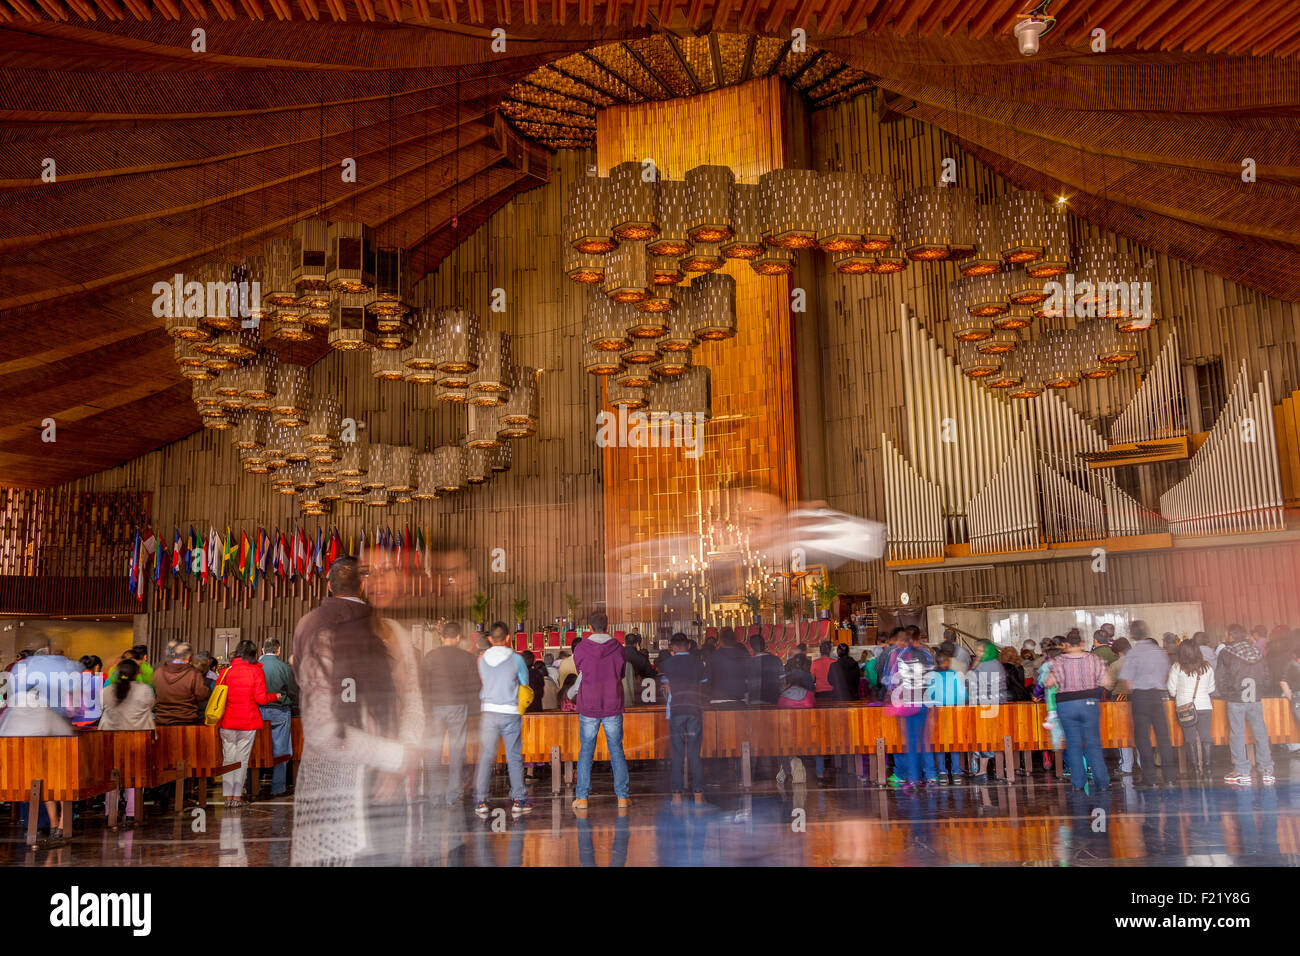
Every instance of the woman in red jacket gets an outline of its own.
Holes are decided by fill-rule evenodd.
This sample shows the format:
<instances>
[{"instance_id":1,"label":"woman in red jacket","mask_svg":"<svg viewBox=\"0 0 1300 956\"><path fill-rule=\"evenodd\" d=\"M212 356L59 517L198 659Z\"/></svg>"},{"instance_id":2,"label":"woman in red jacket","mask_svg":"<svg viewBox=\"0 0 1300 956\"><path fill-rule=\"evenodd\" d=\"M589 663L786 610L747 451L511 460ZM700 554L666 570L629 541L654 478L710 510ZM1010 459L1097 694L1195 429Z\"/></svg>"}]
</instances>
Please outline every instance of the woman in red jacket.
<instances>
[{"instance_id":1,"label":"woman in red jacket","mask_svg":"<svg viewBox=\"0 0 1300 956\"><path fill-rule=\"evenodd\" d=\"M258 661L257 649L253 642L245 640L237 644L231 665L221 674L217 683L228 687L226 707L219 725L223 749L223 764L239 763L239 769L223 774L222 787L226 808L238 808L243 806L242 796L249 758L256 733L263 728L263 719L259 707L280 700L280 694L267 693L264 669Z\"/></svg>"}]
</instances>

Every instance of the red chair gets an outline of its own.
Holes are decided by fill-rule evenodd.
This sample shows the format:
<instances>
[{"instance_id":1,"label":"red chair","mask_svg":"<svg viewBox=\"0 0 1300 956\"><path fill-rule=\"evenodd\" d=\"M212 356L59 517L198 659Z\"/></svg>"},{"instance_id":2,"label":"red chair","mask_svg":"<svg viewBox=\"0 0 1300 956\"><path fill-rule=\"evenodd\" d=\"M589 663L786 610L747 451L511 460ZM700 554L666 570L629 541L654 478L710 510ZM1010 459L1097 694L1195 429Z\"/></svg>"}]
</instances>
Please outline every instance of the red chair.
<instances>
[{"instance_id":1,"label":"red chair","mask_svg":"<svg viewBox=\"0 0 1300 956\"><path fill-rule=\"evenodd\" d=\"M707 626L705 633L705 638L706 640L710 638L717 639L719 635L719 629L715 626Z\"/></svg>"},{"instance_id":2,"label":"red chair","mask_svg":"<svg viewBox=\"0 0 1300 956\"><path fill-rule=\"evenodd\" d=\"M612 635L615 639L617 641L621 644L625 643L625 632L621 630L617 630Z\"/></svg>"},{"instance_id":3,"label":"red chair","mask_svg":"<svg viewBox=\"0 0 1300 956\"><path fill-rule=\"evenodd\" d=\"M535 632L532 636L532 649L534 653L540 655L545 647L546 637L546 632Z\"/></svg>"},{"instance_id":4,"label":"red chair","mask_svg":"<svg viewBox=\"0 0 1300 956\"><path fill-rule=\"evenodd\" d=\"M526 632L515 632L515 650L520 653L527 649L529 636Z\"/></svg>"}]
</instances>

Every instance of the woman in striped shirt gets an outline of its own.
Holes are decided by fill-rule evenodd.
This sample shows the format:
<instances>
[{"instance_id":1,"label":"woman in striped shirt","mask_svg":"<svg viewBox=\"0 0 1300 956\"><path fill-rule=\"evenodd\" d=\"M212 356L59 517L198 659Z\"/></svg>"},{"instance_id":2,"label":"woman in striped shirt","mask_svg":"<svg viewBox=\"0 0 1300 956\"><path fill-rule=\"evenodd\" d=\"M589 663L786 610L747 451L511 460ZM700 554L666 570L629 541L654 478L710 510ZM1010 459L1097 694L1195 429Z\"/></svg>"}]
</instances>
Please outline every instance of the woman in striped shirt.
<instances>
[{"instance_id":1,"label":"woman in striped shirt","mask_svg":"<svg viewBox=\"0 0 1300 956\"><path fill-rule=\"evenodd\" d=\"M1111 681L1105 662L1098 656L1084 652L1082 636L1076 630L1067 635L1065 651L1052 662L1050 672L1044 680L1044 687L1056 687L1057 712L1066 741L1067 766L1073 788L1077 791L1085 790L1087 778L1083 763L1085 756L1097 791L1110 790L1110 783L1100 738L1099 703Z\"/></svg>"}]
</instances>

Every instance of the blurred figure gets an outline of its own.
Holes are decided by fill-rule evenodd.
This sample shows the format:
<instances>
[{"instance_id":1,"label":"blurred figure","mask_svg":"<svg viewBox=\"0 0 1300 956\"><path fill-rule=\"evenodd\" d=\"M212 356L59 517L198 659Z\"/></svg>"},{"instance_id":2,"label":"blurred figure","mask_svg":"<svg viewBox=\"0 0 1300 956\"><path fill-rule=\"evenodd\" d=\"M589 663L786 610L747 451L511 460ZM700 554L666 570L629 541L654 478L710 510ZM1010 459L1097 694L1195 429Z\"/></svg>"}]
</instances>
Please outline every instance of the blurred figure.
<instances>
[{"instance_id":1,"label":"blurred figure","mask_svg":"<svg viewBox=\"0 0 1300 956\"><path fill-rule=\"evenodd\" d=\"M1208 781L1209 777L1213 742L1211 728L1213 714L1211 696L1215 690L1213 667L1201 656L1196 643L1190 641L1177 645L1173 656L1174 663L1169 672L1166 687L1169 696L1173 699L1181 728L1192 774L1199 780ZM1184 712L1189 711L1193 715L1190 723L1184 719Z\"/></svg>"},{"instance_id":2,"label":"blurred figure","mask_svg":"<svg viewBox=\"0 0 1300 956\"><path fill-rule=\"evenodd\" d=\"M952 658L942 647L935 657L935 667L925 677L925 702L929 707L964 706L967 699L966 680L951 667ZM962 773L960 753L951 752L951 780L949 776L949 754L938 750L934 756L938 785L947 785L952 782Z\"/></svg>"},{"instance_id":3,"label":"blurred figure","mask_svg":"<svg viewBox=\"0 0 1300 956\"><path fill-rule=\"evenodd\" d=\"M153 730L155 726L155 693L150 685L136 680L139 665L132 659L126 659L119 663L120 680L111 685L102 697L103 712L99 722L99 729L103 731L144 730ZM127 826L133 826L135 817L137 792L136 788L127 788L125 792ZM115 791L110 791L105 800L115 799ZM230 762L229 758L222 757L226 762Z\"/></svg>"},{"instance_id":4,"label":"blurred figure","mask_svg":"<svg viewBox=\"0 0 1300 956\"><path fill-rule=\"evenodd\" d=\"M224 764L238 763L238 768L223 775L222 789L226 807L236 809L243 806L242 796L252 747L257 733L262 728L263 720L260 707L279 700L279 695L267 693L264 669L257 661L257 648L251 641L241 640L235 649L231 664L220 676L218 683L227 687L227 699L225 709L219 724Z\"/></svg>"},{"instance_id":5,"label":"blurred figure","mask_svg":"<svg viewBox=\"0 0 1300 956\"><path fill-rule=\"evenodd\" d=\"M383 856L393 840L387 825L396 822L391 806L397 783L418 766L423 755L421 703L399 700L394 653L400 659L401 651L384 642L374 610L361 597L361 569L355 557L340 557L332 563L328 572L329 596L298 622L293 640L301 702L303 749L295 793L292 856L292 865L348 865ZM387 601L389 591L381 585L378 593Z\"/></svg>"},{"instance_id":6,"label":"blurred figure","mask_svg":"<svg viewBox=\"0 0 1300 956\"><path fill-rule=\"evenodd\" d=\"M430 749L426 766L428 795L431 801L444 800L450 807L461 800L468 718L471 713L477 713L480 685L477 663L473 654L463 649L461 626L448 620L441 627L441 646L433 649L426 656L421 667L421 679ZM448 759L445 784L443 780L442 762L445 739Z\"/></svg>"},{"instance_id":7,"label":"blurred figure","mask_svg":"<svg viewBox=\"0 0 1300 956\"><path fill-rule=\"evenodd\" d=\"M1223 778L1229 785L1250 786L1253 782L1250 760L1246 747L1245 728L1248 723L1255 738L1255 760L1263 785L1271 785L1275 782L1274 769L1262 707L1261 698L1268 689L1268 676L1264 662L1264 653L1246 634L1244 627L1235 623L1228 628L1226 644L1220 652L1215 669L1216 690L1227 702L1230 748L1233 770Z\"/></svg>"},{"instance_id":8,"label":"blurred figure","mask_svg":"<svg viewBox=\"0 0 1300 956\"><path fill-rule=\"evenodd\" d=\"M1093 646L1090 652L1099 657L1108 665L1113 664L1116 658L1112 645L1114 635L1103 629L1098 629L1093 632ZM1077 633L1077 629L1071 629L1071 633Z\"/></svg>"},{"instance_id":9,"label":"blurred figure","mask_svg":"<svg viewBox=\"0 0 1300 956\"><path fill-rule=\"evenodd\" d=\"M1289 701L1292 717L1300 730L1300 631L1292 633L1286 642L1286 659L1284 667L1278 677L1279 692ZM1292 757L1300 757L1300 742L1286 745Z\"/></svg>"},{"instance_id":10,"label":"blurred figure","mask_svg":"<svg viewBox=\"0 0 1300 956\"><path fill-rule=\"evenodd\" d=\"M815 679L815 692L819 705L834 700L834 689L830 680L830 672L835 660L833 653L833 644L829 641L823 641L818 645L819 656L811 663L811 672Z\"/></svg>"},{"instance_id":11,"label":"blurred figure","mask_svg":"<svg viewBox=\"0 0 1300 956\"><path fill-rule=\"evenodd\" d=\"M145 683L152 684L154 679L154 670L148 662L148 651L146 645L141 644L134 646L123 653L122 660L133 659L138 665L138 675L135 679ZM115 665L110 671L106 682L111 684L117 680L118 671Z\"/></svg>"},{"instance_id":12,"label":"blurred figure","mask_svg":"<svg viewBox=\"0 0 1300 956\"><path fill-rule=\"evenodd\" d=\"M805 654L797 654L787 663L783 677L783 686L777 702L778 709L810 709L816 707L815 688L815 679L811 673L811 663ZM776 777L778 784L783 783L788 775L793 783L802 784L806 782L806 772L799 757L780 757L781 767Z\"/></svg>"},{"instance_id":13,"label":"blurred figure","mask_svg":"<svg viewBox=\"0 0 1300 956\"><path fill-rule=\"evenodd\" d=\"M1213 668L1217 661L1217 652L1214 647L1208 634L1203 631L1198 631L1193 636L1192 640L1201 655Z\"/></svg>"},{"instance_id":14,"label":"blurred figure","mask_svg":"<svg viewBox=\"0 0 1300 956\"><path fill-rule=\"evenodd\" d=\"M704 779L700 754L702 727L701 686L704 676L703 665L689 650L689 641L684 633L676 632L671 639L671 652L660 668L667 696L667 712L671 745L670 768L670 789L674 805L680 803L686 785L684 774L689 772L689 781L696 803L704 803Z\"/></svg>"},{"instance_id":15,"label":"blurred figure","mask_svg":"<svg viewBox=\"0 0 1300 956\"><path fill-rule=\"evenodd\" d=\"M1106 666L1100 657L1085 652L1081 635L1073 630L1065 639L1065 651L1051 660L1050 670L1045 679L1045 687L1056 688L1056 705L1061 727L1065 737L1067 761L1071 785L1076 791L1085 789L1088 777L1084 765L1085 755L1098 792L1107 791L1110 785L1100 738L1099 704L1109 680Z\"/></svg>"},{"instance_id":16,"label":"blurred figure","mask_svg":"<svg viewBox=\"0 0 1300 956\"><path fill-rule=\"evenodd\" d=\"M927 709L925 705L926 676L933 667L933 659L921 644L919 632L910 644L904 646L895 659L890 692L890 703L903 725L906 748L899 762L904 789L914 789L921 784L923 770L926 779L938 783L938 773L926 737Z\"/></svg>"},{"instance_id":17,"label":"blurred figure","mask_svg":"<svg viewBox=\"0 0 1300 956\"><path fill-rule=\"evenodd\" d=\"M640 700L640 690L643 680L655 678L655 671L649 658L642 649L642 639L639 633L633 632L625 637L624 652L626 661L624 679L625 707L635 706Z\"/></svg>"},{"instance_id":18,"label":"blurred figure","mask_svg":"<svg viewBox=\"0 0 1300 956\"><path fill-rule=\"evenodd\" d=\"M1162 646L1166 653L1171 652L1178 644L1178 636L1172 632L1164 632L1162 636Z\"/></svg>"},{"instance_id":19,"label":"blurred figure","mask_svg":"<svg viewBox=\"0 0 1300 956\"><path fill-rule=\"evenodd\" d=\"M576 674L570 674L565 679L564 683L560 689L560 712L577 713L577 706L575 698L576 692L575 688L578 678Z\"/></svg>"},{"instance_id":20,"label":"blurred figure","mask_svg":"<svg viewBox=\"0 0 1300 956\"><path fill-rule=\"evenodd\" d=\"M261 707L261 714L264 721L270 725L273 757L292 755L291 723L292 705L300 693L292 668L281 659L281 645L278 638L271 637L264 641L260 663L264 672L268 692L279 697L276 701ZM288 762L275 765L272 771L271 797L280 796L288 792L287 782Z\"/></svg>"},{"instance_id":21,"label":"blurred figure","mask_svg":"<svg viewBox=\"0 0 1300 956\"><path fill-rule=\"evenodd\" d=\"M586 640L574 649L574 658L579 677L575 687L581 745L576 772L574 810L586 810L591 783L591 772L597 736L603 728L614 776L614 786L619 809L629 805L629 777L622 745L623 710L622 679L625 663L622 645L606 633L608 621L604 611L597 610L590 615L588 621L591 631ZM743 671L741 683L743 693Z\"/></svg>"},{"instance_id":22,"label":"blurred figure","mask_svg":"<svg viewBox=\"0 0 1300 956\"><path fill-rule=\"evenodd\" d=\"M1115 638L1111 645L1116 655L1116 661L1109 665L1107 669L1110 690L1109 699L1127 703L1128 698L1119 677L1123 661L1131 649L1131 644L1126 637ZM1132 747L1120 747L1119 752L1119 774L1131 776L1134 772L1137 751Z\"/></svg>"},{"instance_id":23,"label":"blurred figure","mask_svg":"<svg viewBox=\"0 0 1300 956\"><path fill-rule=\"evenodd\" d=\"M525 660L508 646L509 630L503 622L495 622L489 632L490 648L479 657L477 666L480 683L480 726L479 753L475 779L475 812L484 818L491 812L488 801L492 773L495 767L498 740L505 746L512 804L512 815L517 816L533 811L525 783L521 748L522 720L519 710L519 688L530 686Z\"/></svg>"},{"instance_id":24,"label":"blurred figure","mask_svg":"<svg viewBox=\"0 0 1300 956\"><path fill-rule=\"evenodd\" d=\"M1172 786L1176 770L1165 705L1170 665L1168 655L1151 636L1144 621L1136 620L1130 623L1129 635L1133 645L1120 668L1119 677L1129 695L1132 714L1135 742L1143 772L1142 787L1150 788L1157 785L1156 767L1151 742L1151 733L1155 735L1165 785Z\"/></svg>"},{"instance_id":25,"label":"blurred figure","mask_svg":"<svg viewBox=\"0 0 1300 956\"><path fill-rule=\"evenodd\" d=\"M1025 674L1020 655L1013 647L1005 646L999 650L999 661L1004 669L1007 693L1007 701L1013 703L1030 701L1032 696L1025 682Z\"/></svg>"}]
</instances>

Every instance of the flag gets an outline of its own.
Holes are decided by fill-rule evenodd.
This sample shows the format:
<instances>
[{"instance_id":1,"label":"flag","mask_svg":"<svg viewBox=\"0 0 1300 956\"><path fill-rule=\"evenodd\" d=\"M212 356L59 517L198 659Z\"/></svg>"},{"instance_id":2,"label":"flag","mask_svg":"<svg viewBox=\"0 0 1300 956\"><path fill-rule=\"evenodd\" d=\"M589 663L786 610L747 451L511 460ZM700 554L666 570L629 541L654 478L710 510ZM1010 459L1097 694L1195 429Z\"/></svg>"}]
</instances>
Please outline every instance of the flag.
<instances>
[{"instance_id":1,"label":"flag","mask_svg":"<svg viewBox=\"0 0 1300 956\"><path fill-rule=\"evenodd\" d=\"M341 547L341 540L336 528L332 527L326 557L326 569L332 566L333 562L338 558Z\"/></svg>"},{"instance_id":2,"label":"flag","mask_svg":"<svg viewBox=\"0 0 1300 956\"><path fill-rule=\"evenodd\" d=\"M355 536L350 535L348 540L347 555L355 557L356 555L356 549Z\"/></svg>"},{"instance_id":3,"label":"flag","mask_svg":"<svg viewBox=\"0 0 1300 956\"><path fill-rule=\"evenodd\" d=\"M137 585L136 596L138 601L143 601L143 596L145 585L146 568L149 557L155 555L157 548L157 539L152 530L146 529L145 535L141 541L141 550L137 568ZM155 558L155 568L158 562Z\"/></svg>"},{"instance_id":4,"label":"flag","mask_svg":"<svg viewBox=\"0 0 1300 956\"><path fill-rule=\"evenodd\" d=\"M404 569L405 553L405 544L402 531L399 529L396 535L394 544L395 556L395 566L399 569Z\"/></svg>"},{"instance_id":5,"label":"flag","mask_svg":"<svg viewBox=\"0 0 1300 956\"><path fill-rule=\"evenodd\" d=\"M199 574L198 559L201 554L200 547L194 527L190 525L189 536L186 543L185 566L184 570L188 573L196 576Z\"/></svg>"},{"instance_id":6,"label":"flag","mask_svg":"<svg viewBox=\"0 0 1300 956\"><path fill-rule=\"evenodd\" d=\"M139 601L143 597L137 594L138 589L137 584L139 573L139 567L141 548L141 536L138 529L135 534L131 558L128 570L128 589L130 594L136 596Z\"/></svg>"},{"instance_id":7,"label":"flag","mask_svg":"<svg viewBox=\"0 0 1300 956\"><path fill-rule=\"evenodd\" d=\"M208 541L206 559L208 572L213 575L217 574L221 564L222 550L222 544L220 535L214 527L210 526L210 533Z\"/></svg>"},{"instance_id":8,"label":"flag","mask_svg":"<svg viewBox=\"0 0 1300 956\"><path fill-rule=\"evenodd\" d=\"M241 531L237 562L235 572L240 577L246 579L248 571L250 550L249 543L246 532Z\"/></svg>"},{"instance_id":9,"label":"flag","mask_svg":"<svg viewBox=\"0 0 1300 956\"><path fill-rule=\"evenodd\" d=\"M160 537L159 538L155 557L154 582L156 587L162 588L162 569L166 560L165 547Z\"/></svg>"},{"instance_id":10,"label":"flag","mask_svg":"<svg viewBox=\"0 0 1300 956\"><path fill-rule=\"evenodd\" d=\"M315 572L319 575L324 572L324 545L322 533L322 529L318 527L313 558Z\"/></svg>"},{"instance_id":11,"label":"flag","mask_svg":"<svg viewBox=\"0 0 1300 956\"><path fill-rule=\"evenodd\" d=\"M305 551L302 528L299 528L293 536L290 566L290 578L301 575L305 570Z\"/></svg>"},{"instance_id":12,"label":"flag","mask_svg":"<svg viewBox=\"0 0 1300 956\"><path fill-rule=\"evenodd\" d=\"M284 534L277 529L277 539L278 537L276 560L276 569L279 576L283 579L290 575L288 546Z\"/></svg>"},{"instance_id":13,"label":"flag","mask_svg":"<svg viewBox=\"0 0 1300 956\"><path fill-rule=\"evenodd\" d=\"M238 549L232 536L230 528L228 526L225 539L225 544L221 559L221 574L224 579L227 562L235 562Z\"/></svg>"},{"instance_id":14,"label":"flag","mask_svg":"<svg viewBox=\"0 0 1300 956\"><path fill-rule=\"evenodd\" d=\"M181 570L183 558L183 545L179 530L175 530L174 541L172 552L171 573L173 580Z\"/></svg>"},{"instance_id":15,"label":"flag","mask_svg":"<svg viewBox=\"0 0 1300 956\"><path fill-rule=\"evenodd\" d=\"M265 578L270 571L271 559L271 543L268 533L263 529L259 529L256 560L256 573L259 578Z\"/></svg>"}]
</instances>

